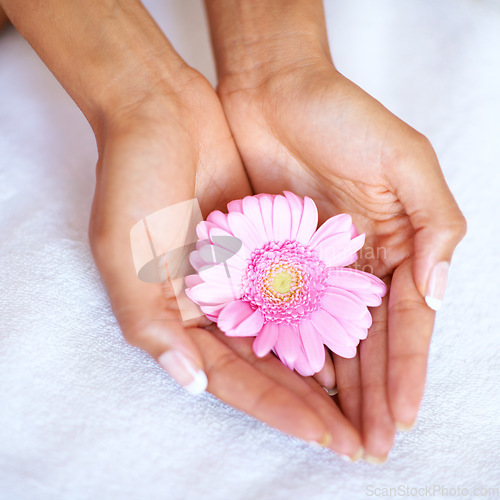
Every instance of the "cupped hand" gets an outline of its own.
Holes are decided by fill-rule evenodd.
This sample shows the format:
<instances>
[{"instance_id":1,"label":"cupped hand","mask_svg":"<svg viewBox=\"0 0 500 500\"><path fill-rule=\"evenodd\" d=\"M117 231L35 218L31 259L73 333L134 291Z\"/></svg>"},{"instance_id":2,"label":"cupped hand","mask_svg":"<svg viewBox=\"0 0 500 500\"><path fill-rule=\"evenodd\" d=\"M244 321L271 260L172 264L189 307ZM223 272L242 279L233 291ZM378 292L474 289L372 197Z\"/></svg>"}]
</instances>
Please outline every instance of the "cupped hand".
<instances>
[{"instance_id":1,"label":"cupped hand","mask_svg":"<svg viewBox=\"0 0 500 500\"><path fill-rule=\"evenodd\" d=\"M98 135L99 154L96 189L90 224L90 241L97 264L109 293L112 306L126 339L149 353L180 383L193 392L203 392L208 377L208 390L222 400L287 433L309 441L327 445L338 452L352 457L360 453L360 435L318 385L291 372L274 358L259 359L255 356L247 339L228 339L202 317L182 323L175 295L170 286L143 282L138 279L131 254L130 230L141 219L163 208L185 200L198 199L204 216L214 209L224 209L227 202L252 193L217 96L208 83L193 70L187 69L177 73L175 86L137 100L119 110L108 119Z\"/></svg>"},{"instance_id":2,"label":"cupped hand","mask_svg":"<svg viewBox=\"0 0 500 500\"><path fill-rule=\"evenodd\" d=\"M242 75L229 75L221 80L218 91L235 140L254 191L276 193L286 190L312 197L318 206L322 220L339 213L350 213L358 231L366 233L366 244L355 267L380 276L391 288L381 307L372 311L374 320L367 339L362 342L355 358L347 359L335 356L316 377L324 385L331 384L335 376L340 404L344 413L362 433L367 459L376 462L384 460L392 446L395 430L411 427L415 420L424 389L428 351L436 309L440 306L445 286L447 269L455 247L465 234L465 221L445 181L435 154L427 139L391 113L377 101L339 73L328 60L316 59L289 65L246 84Z\"/></svg>"}]
</instances>

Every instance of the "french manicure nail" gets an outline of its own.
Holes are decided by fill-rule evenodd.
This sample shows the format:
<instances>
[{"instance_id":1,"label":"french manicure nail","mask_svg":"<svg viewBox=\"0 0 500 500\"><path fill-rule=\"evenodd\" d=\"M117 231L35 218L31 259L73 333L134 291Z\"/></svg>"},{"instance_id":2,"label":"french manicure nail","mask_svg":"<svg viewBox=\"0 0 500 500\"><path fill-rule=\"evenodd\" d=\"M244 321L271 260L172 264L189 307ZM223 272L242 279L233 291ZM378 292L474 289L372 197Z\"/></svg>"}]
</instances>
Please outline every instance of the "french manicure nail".
<instances>
[{"instance_id":1,"label":"french manicure nail","mask_svg":"<svg viewBox=\"0 0 500 500\"><path fill-rule=\"evenodd\" d=\"M331 389L329 389L324 387L324 389L327 393L328 395L333 396L337 394L338 392L337 386Z\"/></svg>"},{"instance_id":2,"label":"french manicure nail","mask_svg":"<svg viewBox=\"0 0 500 500\"><path fill-rule=\"evenodd\" d=\"M387 459L387 456L381 456L383 457L366 454L363 457L364 460L369 463L375 465L379 465L385 463Z\"/></svg>"},{"instance_id":3,"label":"french manicure nail","mask_svg":"<svg viewBox=\"0 0 500 500\"><path fill-rule=\"evenodd\" d=\"M160 355L158 362L162 368L178 382L188 392L194 395L200 394L204 392L208 383L206 375L204 371L195 367L193 363L181 352L177 350L169 350Z\"/></svg>"},{"instance_id":4,"label":"french manicure nail","mask_svg":"<svg viewBox=\"0 0 500 500\"><path fill-rule=\"evenodd\" d=\"M443 261L436 264L430 274L425 300L428 306L435 311L439 310L442 304L447 282L449 266L449 262Z\"/></svg>"},{"instance_id":5,"label":"french manicure nail","mask_svg":"<svg viewBox=\"0 0 500 500\"><path fill-rule=\"evenodd\" d=\"M309 441L309 445L310 444L315 447L327 447L330 443L332 439L331 435L327 430L320 440L316 441Z\"/></svg>"},{"instance_id":6,"label":"french manicure nail","mask_svg":"<svg viewBox=\"0 0 500 500\"><path fill-rule=\"evenodd\" d=\"M365 448L361 447L352 456L346 455L339 455L339 457L343 460L347 462L354 462L358 461L363 455L364 453L364 449Z\"/></svg>"},{"instance_id":7,"label":"french manicure nail","mask_svg":"<svg viewBox=\"0 0 500 500\"><path fill-rule=\"evenodd\" d=\"M413 429L414 426L414 422L409 424L408 423L396 422L396 426L397 430L403 432L407 432Z\"/></svg>"}]
</instances>

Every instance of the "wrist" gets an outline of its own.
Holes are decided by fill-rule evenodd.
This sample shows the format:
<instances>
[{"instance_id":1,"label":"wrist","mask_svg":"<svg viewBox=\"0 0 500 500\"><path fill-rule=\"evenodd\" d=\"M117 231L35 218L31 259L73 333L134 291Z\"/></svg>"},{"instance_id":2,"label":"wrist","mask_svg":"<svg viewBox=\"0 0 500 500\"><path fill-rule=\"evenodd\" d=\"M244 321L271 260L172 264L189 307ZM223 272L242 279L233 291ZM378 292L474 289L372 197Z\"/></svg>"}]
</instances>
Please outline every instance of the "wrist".
<instances>
[{"instance_id":1,"label":"wrist","mask_svg":"<svg viewBox=\"0 0 500 500\"><path fill-rule=\"evenodd\" d=\"M205 0L210 24L219 80L219 87L231 91L239 87L255 87L277 74L292 71L297 68L319 65L333 66L329 50L322 2L318 0L265 0L261 2L250 0Z\"/></svg>"},{"instance_id":2,"label":"wrist","mask_svg":"<svg viewBox=\"0 0 500 500\"><path fill-rule=\"evenodd\" d=\"M159 91L172 91L181 81L186 65L174 50L154 21L139 1L133 0L126 2L93 0L83 1L48 0L42 3L25 0L1 0L1 4L21 35L25 37L85 115L95 132L121 110L138 102Z\"/></svg>"}]
</instances>

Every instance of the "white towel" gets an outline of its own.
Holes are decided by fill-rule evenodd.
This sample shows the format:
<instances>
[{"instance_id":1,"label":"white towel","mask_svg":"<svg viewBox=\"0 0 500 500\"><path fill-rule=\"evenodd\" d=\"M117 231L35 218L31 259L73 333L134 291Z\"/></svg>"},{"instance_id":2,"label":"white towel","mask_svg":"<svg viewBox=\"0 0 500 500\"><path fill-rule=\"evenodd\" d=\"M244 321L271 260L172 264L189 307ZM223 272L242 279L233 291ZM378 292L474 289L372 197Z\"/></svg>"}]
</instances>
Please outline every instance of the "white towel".
<instances>
[{"instance_id":1,"label":"white towel","mask_svg":"<svg viewBox=\"0 0 500 500\"><path fill-rule=\"evenodd\" d=\"M333 57L341 71L430 138L435 147L449 183L468 220L470 230L455 255L444 309L438 316L430 353L428 383L415 431L399 435L386 465L346 464L328 450L318 450L286 436L225 405L209 394L194 398L184 393L148 356L123 341L89 250L87 228L94 181L95 148L91 131L82 115L25 41L11 28L0 34L0 315L0 500L83 499L355 499L392 493L435 493L434 499L455 496L473 498L500 486L500 367L498 352L499 315L500 71L500 5L498 1L464 0L337 0L326 3ZM215 83L215 74L203 9L199 0L153 1L146 3L181 55Z\"/></svg>"}]
</instances>

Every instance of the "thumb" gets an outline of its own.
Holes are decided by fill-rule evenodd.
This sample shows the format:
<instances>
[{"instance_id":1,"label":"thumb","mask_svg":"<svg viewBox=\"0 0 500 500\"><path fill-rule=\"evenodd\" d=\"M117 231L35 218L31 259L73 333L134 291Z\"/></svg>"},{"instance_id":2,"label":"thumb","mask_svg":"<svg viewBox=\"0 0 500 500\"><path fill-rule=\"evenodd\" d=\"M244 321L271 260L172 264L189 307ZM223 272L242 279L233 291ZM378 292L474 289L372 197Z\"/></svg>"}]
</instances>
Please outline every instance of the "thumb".
<instances>
[{"instance_id":1,"label":"thumb","mask_svg":"<svg viewBox=\"0 0 500 500\"><path fill-rule=\"evenodd\" d=\"M407 169L399 170L401 174L396 190L399 198L403 204L415 230L413 275L418 290L430 308L437 311L441 307L446 287L448 272L454 250L466 232L466 221L457 204L446 182L434 151L427 139L423 138L417 154L411 155L414 159L407 162Z\"/></svg>"},{"instance_id":2,"label":"thumb","mask_svg":"<svg viewBox=\"0 0 500 500\"><path fill-rule=\"evenodd\" d=\"M146 283L138 278L133 262L128 234L124 231L117 234L96 233L91 230L90 237L92 252L108 292L113 311L119 323L125 338L129 343L146 351L181 385L191 394L199 394L205 391L207 382L202 355L182 324L176 296L171 286L158 283Z\"/></svg>"}]
</instances>

